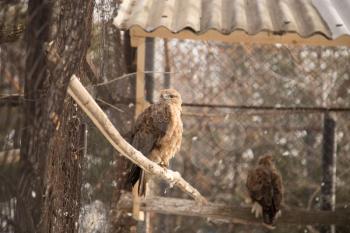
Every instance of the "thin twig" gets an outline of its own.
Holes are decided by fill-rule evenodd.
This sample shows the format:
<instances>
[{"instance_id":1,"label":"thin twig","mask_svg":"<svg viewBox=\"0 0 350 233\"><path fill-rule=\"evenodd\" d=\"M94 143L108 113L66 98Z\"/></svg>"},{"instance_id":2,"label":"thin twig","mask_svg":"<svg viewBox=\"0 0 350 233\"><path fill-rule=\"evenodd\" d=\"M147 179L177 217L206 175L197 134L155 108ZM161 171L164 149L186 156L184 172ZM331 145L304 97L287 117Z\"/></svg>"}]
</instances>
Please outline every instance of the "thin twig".
<instances>
[{"instance_id":1,"label":"thin twig","mask_svg":"<svg viewBox=\"0 0 350 233\"><path fill-rule=\"evenodd\" d=\"M113 109L114 109L120 112L124 113L125 112L121 109L103 100L99 98L96 98L96 101L100 102L112 108Z\"/></svg>"}]
</instances>

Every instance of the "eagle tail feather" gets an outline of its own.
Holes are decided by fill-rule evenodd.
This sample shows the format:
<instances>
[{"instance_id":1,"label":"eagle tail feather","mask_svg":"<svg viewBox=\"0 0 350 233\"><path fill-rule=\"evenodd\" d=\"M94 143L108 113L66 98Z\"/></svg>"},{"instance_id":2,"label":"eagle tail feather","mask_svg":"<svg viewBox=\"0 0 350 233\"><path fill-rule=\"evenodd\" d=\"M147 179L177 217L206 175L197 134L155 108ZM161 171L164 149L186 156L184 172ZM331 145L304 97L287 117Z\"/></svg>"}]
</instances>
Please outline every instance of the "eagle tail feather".
<instances>
[{"instance_id":1,"label":"eagle tail feather","mask_svg":"<svg viewBox=\"0 0 350 233\"><path fill-rule=\"evenodd\" d=\"M139 196L143 196L145 195L146 185L145 173L142 169L141 172L138 185L138 192Z\"/></svg>"},{"instance_id":2,"label":"eagle tail feather","mask_svg":"<svg viewBox=\"0 0 350 233\"><path fill-rule=\"evenodd\" d=\"M271 208L263 210L263 222L266 224L273 226L275 221L275 216L276 212Z\"/></svg>"},{"instance_id":3,"label":"eagle tail feather","mask_svg":"<svg viewBox=\"0 0 350 233\"><path fill-rule=\"evenodd\" d=\"M263 211L263 222L266 224L271 225L272 223L272 219L270 217L270 213L267 211Z\"/></svg>"},{"instance_id":4,"label":"eagle tail feather","mask_svg":"<svg viewBox=\"0 0 350 233\"><path fill-rule=\"evenodd\" d=\"M143 170L139 167L135 165L131 168L126 183L127 187L131 187L129 186L130 184L133 188L136 184L138 189L137 191L139 196L143 196L145 194L146 184L145 174Z\"/></svg>"},{"instance_id":5,"label":"eagle tail feather","mask_svg":"<svg viewBox=\"0 0 350 233\"><path fill-rule=\"evenodd\" d=\"M135 165L134 165L131 170L130 172L126 183L129 185L131 184L133 187L139 179L140 178L142 169L139 167Z\"/></svg>"}]
</instances>

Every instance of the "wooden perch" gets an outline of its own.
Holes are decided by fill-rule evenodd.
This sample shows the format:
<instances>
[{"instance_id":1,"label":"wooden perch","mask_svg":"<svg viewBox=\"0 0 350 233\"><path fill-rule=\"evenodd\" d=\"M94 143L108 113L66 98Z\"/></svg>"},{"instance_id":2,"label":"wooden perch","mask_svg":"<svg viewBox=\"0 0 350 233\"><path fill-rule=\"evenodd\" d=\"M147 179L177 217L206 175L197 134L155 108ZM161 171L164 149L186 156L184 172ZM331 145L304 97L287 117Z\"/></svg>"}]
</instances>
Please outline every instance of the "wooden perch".
<instances>
[{"instance_id":1,"label":"wooden perch","mask_svg":"<svg viewBox=\"0 0 350 233\"><path fill-rule=\"evenodd\" d=\"M211 203L207 203L207 205L201 205L191 200L153 196L149 197L143 198L140 199L140 210L145 211L149 211L164 214L203 217L213 219L223 220L227 222L243 223L248 224L260 224L262 223L261 219L257 219L251 212L250 207L230 206L226 204ZM311 225L320 224L329 225L333 224L338 225L348 225L350 220L350 211L338 210L334 212L330 211L309 211L297 209L292 209L290 210L282 210L282 215L276 222L277 226L283 224ZM118 203L117 208L124 211L131 211L132 207L132 193L123 193Z\"/></svg>"},{"instance_id":2,"label":"wooden perch","mask_svg":"<svg viewBox=\"0 0 350 233\"><path fill-rule=\"evenodd\" d=\"M163 168L158 165L147 158L140 152L131 146L121 135L92 97L84 87L75 75L73 75L70 81L68 89L69 94L89 117L100 131L113 146L117 150L123 155L139 166L145 171L163 179L167 181L171 186L174 185L178 186L181 190L188 194L197 201L202 203L206 203L206 199L193 187L184 180L179 173L169 170Z\"/></svg>"}]
</instances>

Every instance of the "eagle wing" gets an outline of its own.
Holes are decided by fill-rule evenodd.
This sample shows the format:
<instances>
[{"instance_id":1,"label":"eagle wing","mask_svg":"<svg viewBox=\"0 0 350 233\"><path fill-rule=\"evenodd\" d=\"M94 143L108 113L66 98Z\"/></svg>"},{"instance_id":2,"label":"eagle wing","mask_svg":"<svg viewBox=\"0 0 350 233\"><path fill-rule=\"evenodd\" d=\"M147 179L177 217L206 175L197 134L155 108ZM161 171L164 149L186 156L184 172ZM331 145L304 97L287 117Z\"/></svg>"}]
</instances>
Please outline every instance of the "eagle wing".
<instances>
[{"instance_id":1,"label":"eagle wing","mask_svg":"<svg viewBox=\"0 0 350 233\"><path fill-rule=\"evenodd\" d=\"M278 211L282 208L281 207L283 198L283 186L282 179L281 175L274 171L273 171L271 175L273 190L273 202L277 212Z\"/></svg>"},{"instance_id":2,"label":"eagle wing","mask_svg":"<svg viewBox=\"0 0 350 233\"><path fill-rule=\"evenodd\" d=\"M169 126L171 118L171 112L170 107L166 104L158 103L150 106L142 112L139 116L136 121L135 126L133 131L132 142L133 147L140 151L144 155L148 157L154 148L159 147L160 141L165 135ZM133 165L129 174L127 181L127 183L134 186L137 181L141 178L143 180L144 175L141 168L136 165ZM144 191L144 187L139 187L139 192L141 196ZM145 182L141 181L139 183L140 186L144 186Z\"/></svg>"},{"instance_id":3,"label":"eagle wing","mask_svg":"<svg viewBox=\"0 0 350 233\"><path fill-rule=\"evenodd\" d=\"M249 192L249 194L253 201L255 201L259 203L263 200L266 195L266 193L269 194L269 192L266 192L270 185L269 184L269 180L270 178L267 170L259 166L259 167L256 168L249 171L248 173L246 185Z\"/></svg>"},{"instance_id":4,"label":"eagle wing","mask_svg":"<svg viewBox=\"0 0 350 233\"><path fill-rule=\"evenodd\" d=\"M263 216L263 221L268 224L273 224L275 216L280 209L282 200L282 180L280 175L276 172L262 166L258 166L258 167L248 172L247 182L246 185L250 196L252 200L258 203L262 206Z\"/></svg>"}]
</instances>

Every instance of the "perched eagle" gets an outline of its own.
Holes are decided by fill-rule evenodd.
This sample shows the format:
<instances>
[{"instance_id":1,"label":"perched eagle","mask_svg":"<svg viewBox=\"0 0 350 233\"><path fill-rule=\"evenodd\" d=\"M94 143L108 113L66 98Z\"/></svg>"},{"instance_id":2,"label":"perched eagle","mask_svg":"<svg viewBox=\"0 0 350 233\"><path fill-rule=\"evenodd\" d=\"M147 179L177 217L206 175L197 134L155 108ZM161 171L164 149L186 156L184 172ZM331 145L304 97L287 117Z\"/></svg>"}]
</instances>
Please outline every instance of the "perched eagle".
<instances>
[{"instance_id":1,"label":"perched eagle","mask_svg":"<svg viewBox=\"0 0 350 233\"><path fill-rule=\"evenodd\" d=\"M261 157L258 161L258 164L255 168L250 170L248 173L246 184L249 194L253 202L252 213L254 213L257 218L262 215L264 223L270 226L273 226L277 217L281 214L280 210L283 197L283 188L281 175L279 173L276 169L272 160L272 156L269 155Z\"/></svg>"},{"instance_id":2,"label":"perched eagle","mask_svg":"<svg viewBox=\"0 0 350 233\"><path fill-rule=\"evenodd\" d=\"M183 126L181 118L181 108L182 100L180 95L175 89L165 89L160 92L159 102L151 105L140 114L137 119L132 134L132 145L144 155L164 168L168 168L170 159L179 151L182 139ZM140 167L133 165L129 174L127 183L134 186L138 180L138 195L145 195L146 179L144 172Z\"/></svg>"}]
</instances>

